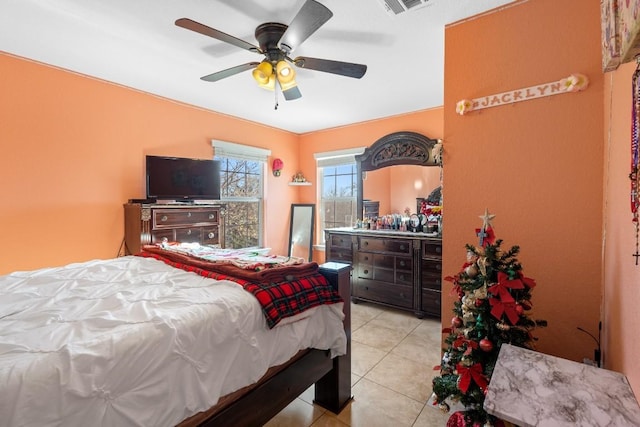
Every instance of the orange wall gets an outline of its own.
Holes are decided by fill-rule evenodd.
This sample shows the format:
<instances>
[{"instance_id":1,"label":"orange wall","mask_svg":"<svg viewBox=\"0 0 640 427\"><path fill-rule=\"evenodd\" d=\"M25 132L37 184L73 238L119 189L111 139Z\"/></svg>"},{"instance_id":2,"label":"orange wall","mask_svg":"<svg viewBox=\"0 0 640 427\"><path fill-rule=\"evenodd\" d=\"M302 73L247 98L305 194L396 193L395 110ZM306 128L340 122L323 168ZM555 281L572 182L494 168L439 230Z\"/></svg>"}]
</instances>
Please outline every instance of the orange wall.
<instances>
[{"instance_id":1,"label":"orange wall","mask_svg":"<svg viewBox=\"0 0 640 427\"><path fill-rule=\"evenodd\" d=\"M631 255L636 250L635 231L631 221L629 174L630 170L631 88L631 80L636 64L630 63L622 66L615 72L606 74L604 80L604 123L604 183L605 189L604 212L604 296L603 339L606 367L626 374L635 392L636 396L640 396L640 368L637 362L640 351L640 342L637 338L640 327L640 311L637 306L640 299L640 266L636 265Z\"/></svg>"},{"instance_id":2,"label":"orange wall","mask_svg":"<svg viewBox=\"0 0 640 427\"><path fill-rule=\"evenodd\" d=\"M465 260L465 243L478 244L473 230L481 225L479 217L487 207L496 216L493 223L497 237L504 239L503 248L520 245L520 259L526 275L537 280L538 285L533 293L534 316L549 321L548 328L538 330L538 350L577 361L593 357L594 341L576 328L580 327L597 334L601 297L601 263L603 115L603 76L600 63L600 10L598 1L566 0L537 0L518 2L502 10L448 26L445 31L444 174L443 196L445 200L443 270L445 274L456 274ZM586 74L591 81L587 91L560 95L481 110L462 116L455 113L456 102L558 80L575 72ZM452 306L453 298L445 288L442 307ZM451 315L444 310L443 323L448 324Z\"/></svg>"},{"instance_id":3,"label":"orange wall","mask_svg":"<svg viewBox=\"0 0 640 427\"><path fill-rule=\"evenodd\" d=\"M144 196L144 154L154 154L211 158L213 151L210 140L217 139L272 149L272 155L283 159L285 165L282 178L267 175L266 218L271 219L265 243L279 253L286 253L289 205L297 199L297 191L287 185L288 177L297 170L298 151L296 135L173 102L126 88L0 53L0 94L0 140L3 148L0 163L2 174L0 221L3 225L3 243L0 247L0 273L63 264L74 261L116 256L123 237L123 201Z\"/></svg>"}]
</instances>

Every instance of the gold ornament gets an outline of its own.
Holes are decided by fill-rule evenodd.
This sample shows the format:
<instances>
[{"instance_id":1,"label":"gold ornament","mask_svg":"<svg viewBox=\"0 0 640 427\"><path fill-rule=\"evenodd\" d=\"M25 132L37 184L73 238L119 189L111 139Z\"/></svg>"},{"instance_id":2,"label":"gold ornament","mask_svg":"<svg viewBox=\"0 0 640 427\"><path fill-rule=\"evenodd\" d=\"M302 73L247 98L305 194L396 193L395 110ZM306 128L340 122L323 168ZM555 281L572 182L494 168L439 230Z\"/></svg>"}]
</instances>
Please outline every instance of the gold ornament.
<instances>
[{"instance_id":1,"label":"gold ornament","mask_svg":"<svg viewBox=\"0 0 640 427\"><path fill-rule=\"evenodd\" d=\"M487 289L486 285L481 286L483 287L477 289L474 291L474 295L476 299L486 299L488 296Z\"/></svg>"},{"instance_id":2,"label":"gold ornament","mask_svg":"<svg viewBox=\"0 0 640 427\"><path fill-rule=\"evenodd\" d=\"M475 263L466 267L465 272L470 278L473 278L477 276L479 271Z\"/></svg>"},{"instance_id":3,"label":"gold ornament","mask_svg":"<svg viewBox=\"0 0 640 427\"><path fill-rule=\"evenodd\" d=\"M504 323L499 323L495 325L499 330L506 331L510 330L511 328L510 326Z\"/></svg>"}]
</instances>

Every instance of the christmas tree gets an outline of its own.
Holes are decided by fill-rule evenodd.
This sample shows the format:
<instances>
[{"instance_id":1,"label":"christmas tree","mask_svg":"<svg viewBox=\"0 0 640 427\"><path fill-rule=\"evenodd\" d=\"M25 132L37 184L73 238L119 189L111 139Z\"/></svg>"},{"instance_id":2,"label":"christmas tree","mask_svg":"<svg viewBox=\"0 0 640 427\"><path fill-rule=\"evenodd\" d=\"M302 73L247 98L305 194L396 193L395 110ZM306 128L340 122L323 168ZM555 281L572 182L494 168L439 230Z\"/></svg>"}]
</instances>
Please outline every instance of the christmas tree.
<instances>
[{"instance_id":1,"label":"christmas tree","mask_svg":"<svg viewBox=\"0 0 640 427\"><path fill-rule=\"evenodd\" d=\"M460 272L453 276L449 276L444 279L452 282L458 298L454 305L451 327L442 329L447 335L445 341L446 345L440 366L440 375L433 379L434 404L438 404L442 410L449 412L448 401L462 404L465 408L464 421L466 425L493 425L498 421L483 409L485 393L497 359L500 347L504 343L533 349L536 339L532 334L533 328L547 326L544 320L533 320L529 313L532 308L531 293L536 284L534 280L524 276L521 265L517 259L520 247L514 246L506 252L501 249L502 240L496 240L491 221L496 216L485 210L482 227L475 230L480 242L478 246L466 244L467 258Z\"/></svg>"}]
</instances>

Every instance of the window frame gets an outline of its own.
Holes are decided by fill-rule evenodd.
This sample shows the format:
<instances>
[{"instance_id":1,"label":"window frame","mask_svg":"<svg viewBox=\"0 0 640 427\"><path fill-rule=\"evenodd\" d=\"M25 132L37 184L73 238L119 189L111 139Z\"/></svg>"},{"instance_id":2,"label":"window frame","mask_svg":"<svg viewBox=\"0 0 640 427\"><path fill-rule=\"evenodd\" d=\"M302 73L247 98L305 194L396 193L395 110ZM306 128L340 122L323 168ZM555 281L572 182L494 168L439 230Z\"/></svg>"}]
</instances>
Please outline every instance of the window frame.
<instances>
[{"instance_id":1,"label":"window frame","mask_svg":"<svg viewBox=\"0 0 640 427\"><path fill-rule=\"evenodd\" d=\"M355 156L363 153L366 147L353 148L326 152L315 153L314 157L316 161L317 177L318 182L317 205L319 206L317 218L318 224L317 228L318 232L316 235L317 247L321 249L324 248L325 242L325 215L323 202L324 198L324 169L328 167L335 167L343 165L353 165L352 182L355 187L353 197L345 198L336 197L331 200L346 199L350 199L354 202L354 207L352 211L353 221L357 220L357 201L359 196L357 182L358 177Z\"/></svg>"},{"instance_id":2,"label":"window frame","mask_svg":"<svg viewBox=\"0 0 640 427\"><path fill-rule=\"evenodd\" d=\"M229 159L241 162L253 162L258 163L259 175L259 194L254 196L229 197L227 191L221 191L221 197L220 202L224 204L232 203L257 202L258 206L257 220L258 246L263 246L264 242L265 219L264 215L266 186L267 158L271 155L271 150L239 144L224 141L212 140L212 145L214 149L214 159ZM230 226L225 220L225 246L227 243L227 236L229 232L233 230L234 226ZM221 166L221 174L227 172L226 165ZM246 168L244 173L247 173Z\"/></svg>"}]
</instances>

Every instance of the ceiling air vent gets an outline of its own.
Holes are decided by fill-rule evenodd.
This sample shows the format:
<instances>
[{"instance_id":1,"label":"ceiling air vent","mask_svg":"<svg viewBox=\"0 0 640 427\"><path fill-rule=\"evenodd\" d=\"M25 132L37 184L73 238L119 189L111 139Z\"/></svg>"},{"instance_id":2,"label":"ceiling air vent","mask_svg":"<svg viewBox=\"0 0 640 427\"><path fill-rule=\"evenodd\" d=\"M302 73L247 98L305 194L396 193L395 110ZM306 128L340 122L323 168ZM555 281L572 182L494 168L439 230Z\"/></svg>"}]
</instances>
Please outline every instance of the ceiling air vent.
<instances>
[{"instance_id":1,"label":"ceiling air vent","mask_svg":"<svg viewBox=\"0 0 640 427\"><path fill-rule=\"evenodd\" d=\"M409 11L415 10L428 5L432 0L378 0L389 14L396 15Z\"/></svg>"}]
</instances>

